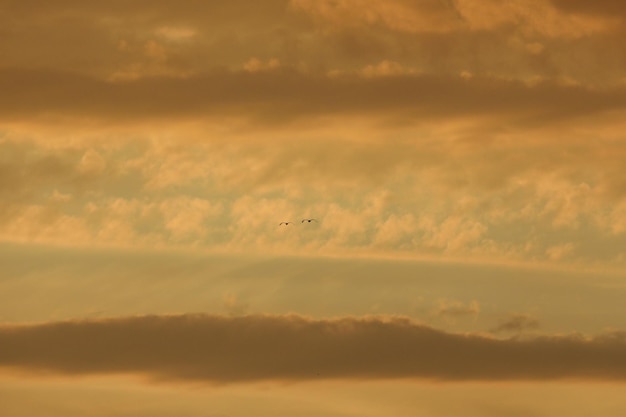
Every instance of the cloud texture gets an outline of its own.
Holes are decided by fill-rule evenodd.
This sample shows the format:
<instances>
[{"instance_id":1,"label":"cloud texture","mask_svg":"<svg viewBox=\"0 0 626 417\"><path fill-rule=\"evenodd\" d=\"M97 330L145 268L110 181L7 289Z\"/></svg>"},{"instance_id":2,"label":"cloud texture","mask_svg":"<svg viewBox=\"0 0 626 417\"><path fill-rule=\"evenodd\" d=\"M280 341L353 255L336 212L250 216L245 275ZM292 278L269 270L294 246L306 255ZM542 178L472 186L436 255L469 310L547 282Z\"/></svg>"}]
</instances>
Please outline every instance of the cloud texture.
<instances>
[{"instance_id":1,"label":"cloud texture","mask_svg":"<svg viewBox=\"0 0 626 417\"><path fill-rule=\"evenodd\" d=\"M346 251L381 252L537 262L624 262L626 199L623 169L626 98L623 8L610 0L597 3L521 0L506 4L491 0L393 0L383 3L369 0L313 1L306 0L234 1L227 4L181 1L172 9L170 1L99 2L63 0L51 5L39 0L7 1L0 17L4 47L0 75L0 239L7 241L154 247L186 245L211 249L342 253ZM323 217L318 228L299 235L276 234L276 223L306 217Z\"/></svg>"},{"instance_id":2,"label":"cloud texture","mask_svg":"<svg viewBox=\"0 0 626 417\"><path fill-rule=\"evenodd\" d=\"M626 329L623 301L626 254L626 6L615 0L235 0L231 1L163 0L3 0L0 6L0 333L0 391L7 386L10 402L0 401L0 415L83 415L90 409L109 415L250 415L405 416L624 415L625 405L606 398L626 398L626 336L603 329ZM182 381L224 385L220 389L198 390L202 401L190 408L186 390L170 389ZM147 401L148 385L127 376L166 381ZM255 391L262 381L305 381L309 384L260 384L276 390ZM107 397L102 382L108 380L123 397ZM545 394L547 385L563 390L556 401ZM227 407L216 407L226 390L232 394ZM91 376L79 380L44 376Z\"/></svg>"}]
</instances>

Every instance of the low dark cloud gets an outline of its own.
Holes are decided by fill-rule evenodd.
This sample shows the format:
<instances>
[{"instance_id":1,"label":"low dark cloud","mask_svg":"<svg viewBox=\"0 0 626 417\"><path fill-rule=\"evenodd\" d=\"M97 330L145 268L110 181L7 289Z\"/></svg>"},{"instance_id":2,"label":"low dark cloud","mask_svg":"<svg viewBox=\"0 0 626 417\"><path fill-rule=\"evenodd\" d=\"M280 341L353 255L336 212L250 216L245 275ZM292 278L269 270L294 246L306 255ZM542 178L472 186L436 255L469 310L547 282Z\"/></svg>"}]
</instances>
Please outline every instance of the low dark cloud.
<instances>
[{"instance_id":1,"label":"low dark cloud","mask_svg":"<svg viewBox=\"0 0 626 417\"><path fill-rule=\"evenodd\" d=\"M259 380L303 380L319 378L426 378L442 380L540 380L574 378L626 380L626 336L621 332L590 338L579 336L557 336L520 340L501 340L478 334L452 334L421 325L404 318L343 318L328 320L316 320L295 316L251 316L233 317L200 315L133 317L102 320L46 323L34 325L5 325L0 328L0 366L16 370L80 375L86 374L133 373L161 379L186 379L220 383Z\"/></svg>"}]
</instances>

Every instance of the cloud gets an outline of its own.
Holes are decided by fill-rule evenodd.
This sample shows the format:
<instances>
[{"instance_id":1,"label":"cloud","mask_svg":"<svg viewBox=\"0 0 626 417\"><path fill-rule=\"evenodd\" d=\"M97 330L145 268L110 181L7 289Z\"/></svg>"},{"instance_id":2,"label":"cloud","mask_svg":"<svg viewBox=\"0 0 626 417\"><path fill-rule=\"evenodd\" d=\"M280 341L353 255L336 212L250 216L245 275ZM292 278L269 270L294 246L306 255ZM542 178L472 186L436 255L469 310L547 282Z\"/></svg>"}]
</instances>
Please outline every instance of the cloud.
<instances>
[{"instance_id":1,"label":"cloud","mask_svg":"<svg viewBox=\"0 0 626 417\"><path fill-rule=\"evenodd\" d=\"M256 131L253 140L231 132L208 136L204 130L167 129L129 134L103 130L96 136L68 140L33 130L7 134L0 147L0 240L60 244L166 246L172 248L334 255L366 252L372 256L431 256L473 260L548 262L570 264L592 261L598 266L622 262L625 209L623 163L625 151L622 141L600 132L601 139L568 129L513 133L506 130L485 138L482 131L448 123L438 129L369 129L355 123L327 130L296 130ZM313 227L276 231L277 222L318 216L321 222Z\"/></svg>"},{"instance_id":2,"label":"cloud","mask_svg":"<svg viewBox=\"0 0 626 417\"><path fill-rule=\"evenodd\" d=\"M92 149L88 149L85 153L81 159L79 165L79 171L88 174L101 174L106 167L106 162L102 156Z\"/></svg>"},{"instance_id":3,"label":"cloud","mask_svg":"<svg viewBox=\"0 0 626 417\"><path fill-rule=\"evenodd\" d=\"M509 28L524 37L530 38L539 36L546 39L555 38L573 39L588 36L596 32L605 32L608 26L606 21L588 16L572 16L563 13L549 2L541 0L525 0L504 3L492 0L456 0L456 7L459 13L470 28L474 30L487 30L497 32L503 28Z\"/></svg>"},{"instance_id":4,"label":"cloud","mask_svg":"<svg viewBox=\"0 0 626 417\"><path fill-rule=\"evenodd\" d=\"M227 293L222 298L223 303L223 307L228 314L232 316L241 315L245 314L249 309L249 304L240 300L239 297L232 293Z\"/></svg>"},{"instance_id":5,"label":"cloud","mask_svg":"<svg viewBox=\"0 0 626 417\"><path fill-rule=\"evenodd\" d=\"M135 2L113 1L106 8L92 2L60 1L52 8L45 2L34 0L22 2L9 2L5 8L8 12L0 16L0 22L6 30L6 47L3 51L3 64L30 67L62 68L107 78L115 74L133 73L137 76L148 76L160 73L183 74L207 66L232 65L260 50L281 49L281 44L289 43L290 34L309 28L302 18L288 11L288 0L267 0L262 5L250 0L237 0L226 3L201 3L183 0L173 9L168 1L158 0L153 2L139 1ZM280 34L267 28L275 28Z\"/></svg>"},{"instance_id":6,"label":"cloud","mask_svg":"<svg viewBox=\"0 0 626 417\"><path fill-rule=\"evenodd\" d=\"M251 69L290 66L318 74L330 71L343 72L365 67L372 74L396 72L443 74L467 73L526 81L540 79L567 80L586 85L623 86L623 57L613 52L621 49L623 35L613 17L624 7L611 2L571 2L528 0L503 3L491 0L390 0L383 3L373 0L266 0L262 5L250 0L237 0L222 4L182 0L173 11L168 1L113 1L104 6L91 2L59 1L52 6L40 0L9 1L0 20L3 29L3 66L17 68L44 68L73 72L103 80L132 80L159 76L187 77L208 72L217 68L228 69L247 67ZM394 63L379 69L382 62ZM258 63L250 62L251 57L258 59Z\"/></svg>"},{"instance_id":7,"label":"cloud","mask_svg":"<svg viewBox=\"0 0 626 417\"><path fill-rule=\"evenodd\" d=\"M320 0L291 0L290 4L293 8L304 11L319 20L327 23L335 27L350 26L373 26L380 25L395 31L414 33L419 32L436 32L447 31L460 28L462 22L454 7L450 2L435 0L423 0L419 1L395 0L382 3L374 0L344 0L340 1Z\"/></svg>"},{"instance_id":8,"label":"cloud","mask_svg":"<svg viewBox=\"0 0 626 417\"><path fill-rule=\"evenodd\" d=\"M583 0L550 0L555 7L564 11L583 14L597 15L611 17L618 17L616 16L626 17L626 5L624 2L617 0L597 0L592 2Z\"/></svg>"},{"instance_id":9,"label":"cloud","mask_svg":"<svg viewBox=\"0 0 626 417\"><path fill-rule=\"evenodd\" d=\"M443 380L541 380L572 378L626 380L626 336L622 333L612 333L590 338L579 336L553 336L522 340L501 340L482 335L446 333L400 317L392 318L373 317L315 320L293 315L283 316L251 316L233 317L206 315L132 317L101 320L57 322L29 325L5 325L0 328L0 365L10 369L80 375L86 374L135 373L161 379L183 379L213 382L229 382L259 380L304 380L316 378L427 378Z\"/></svg>"},{"instance_id":10,"label":"cloud","mask_svg":"<svg viewBox=\"0 0 626 417\"><path fill-rule=\"evenodd\" d=\"M491 0L460 0L452 1L430 0L392 0L382 3L372 0L344 0L340 1L320 0L292 0L290 5L299 10L303 10L314 18L337 30L364 26L373 31L382 27L393 32L415 33L437 33L483 31L498 33L507 28L502 34L513 30L526 35L541 35L549 37L579 37L604 29L604 22L592 19L579 17L575 18L559 11L560 0L552 3L539 0L528 0L505 3ZM604 1L597 9L608 11L618 9L609 1ZM575 9L586 7L574 6Z\"/></svg>"},{"instance_id":11,"label":"cloud","mask_svg":"<svg viewBox=\"0 0 626 417\"><path fill-rule=\"evenodd\" d=\"M99 153L92 149L86 149L83 154L71 148L59 149L39 149L31 143L19 140L4 140L0 137L0 200L7 204L12 204L32 197L52 187L67 188L73 191L83 191L95 185L98 177L105 169L106 163Z\"/></svg>"},{"instance_id":12,"label":"cloud","mask_svg":"<svg viewBox=\"0 0 626 417\"><path fill-rule=\"evenodd\" d=\"M265 123L278 124L319 117L368 116L411 122L424 121L439 118L479 117L522 122L529 126L611 111L623 111L626 106L626 89L620 88L605 91L545 82L532 85L497 78L426 75L392 75L381 77L344 76L340 77L317 76L289 69L256 72L238 71L217 71L186 77L156 77L118 82L107 82L83 75L59 71L0 69L0 88L3 92L0 103L4 120L44 117L68 117L125 122L147 120L170 120L229 117Z\"/></svg>"},{"instance_id":13,"label":"cloud","mask_svg":"<svg viewBox=\"0 0 626 417\"><path fill-rule=\"evenodd\" d=\"M518 333L527 330L531 330L539 328L539 321L535 318L529 315L521 314L513 314L506 319L502 321L494 328L491 331L495 333L514 332Z\"/></svg>"},{"instance_id":14,"label":"cloud","mask_svg":"<svg viewBox=\"0 0 626 417\"><path fill-rule=\"evenodd\" d=\"M438 306L434 310L434 314L440 317L447 318L457 318L470 316L476 318L480 312L480 306L478 302L474 300L466 304L460 301L443 299L438 301Z\"/></svg>"}]
</instances>

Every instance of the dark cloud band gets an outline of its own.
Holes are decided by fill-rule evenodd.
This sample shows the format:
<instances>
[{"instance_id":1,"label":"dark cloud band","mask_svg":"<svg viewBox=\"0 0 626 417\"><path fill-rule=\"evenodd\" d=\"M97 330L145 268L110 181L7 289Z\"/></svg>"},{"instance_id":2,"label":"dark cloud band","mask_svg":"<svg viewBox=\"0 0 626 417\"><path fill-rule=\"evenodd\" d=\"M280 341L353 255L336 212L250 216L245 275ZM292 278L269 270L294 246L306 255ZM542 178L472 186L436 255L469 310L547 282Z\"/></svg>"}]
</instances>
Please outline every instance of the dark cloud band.
<instances>
[{"instance_id":1,"label":"dark cloud band","mask_svg":"<svg viewBox=\"0 0 626 417\"><path fill-rule=\"evenodd\" d=\"M365 78L353 75L336 77L313 76L286 69L257 73L218 71L186 78L157 77L114 83L76 74L43 70L0 69L0 88L3 92L0 102L0 109L5 118L29 118L40 115L125 120L231 116L272 123L282 123L308 117L354 115L375 115L411 120L419 120L437 117L484 116L501 117L506 115L525 120L527 124L538 123L611 110L620 110L626 107L626 92L622 89L599 91L547 82L530 86L520 82L489 78L466 78L445 76L396 76Z\"/></svg>"},{"instance_id":2,"label":"dark cloud band","mask_svg":"<svg viewBox=\"0 0 626 417\"><path fill-rule=\"evenodd\" d=\"M210 382L229 382L271 379L284 380L304 380L318 378L424 378L444 380L493 380L586 378L614 380L626 380L626 338L622 333L589 338L574 336L556 336L522 340L512 339L502 340L476 334L451 334L421 325L404 318L345 318L329 320L316 320L295 316L254 316L232 317L201 315L135 317L92 321L62 322L23 326L3 326L0 330L0 366L25 370L54 372L68 374L134 373L165 379L203 380Z\"/></svg>"}]
</instances>

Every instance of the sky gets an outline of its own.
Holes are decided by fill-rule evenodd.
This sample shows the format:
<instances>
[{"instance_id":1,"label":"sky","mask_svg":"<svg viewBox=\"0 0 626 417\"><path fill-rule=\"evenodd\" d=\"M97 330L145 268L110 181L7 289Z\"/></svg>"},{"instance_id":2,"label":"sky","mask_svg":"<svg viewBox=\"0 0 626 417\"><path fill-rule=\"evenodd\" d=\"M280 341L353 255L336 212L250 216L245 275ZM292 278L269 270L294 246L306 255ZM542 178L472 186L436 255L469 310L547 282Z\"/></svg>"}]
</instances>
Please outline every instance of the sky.
<instances>
[{"instance_id":1,"label":"sky","mask_svg":"<svg viewBox=\"0 0 626 417\"><path fill-rule=\"evenodd\" d=\"M0 415L190 417L281 416L488 416L623 415L626 411L626 170L626 3L615 0L283 0L181 1L0 0Z\"/></svg>"}]
</instances>

